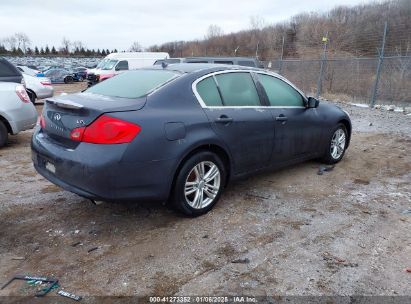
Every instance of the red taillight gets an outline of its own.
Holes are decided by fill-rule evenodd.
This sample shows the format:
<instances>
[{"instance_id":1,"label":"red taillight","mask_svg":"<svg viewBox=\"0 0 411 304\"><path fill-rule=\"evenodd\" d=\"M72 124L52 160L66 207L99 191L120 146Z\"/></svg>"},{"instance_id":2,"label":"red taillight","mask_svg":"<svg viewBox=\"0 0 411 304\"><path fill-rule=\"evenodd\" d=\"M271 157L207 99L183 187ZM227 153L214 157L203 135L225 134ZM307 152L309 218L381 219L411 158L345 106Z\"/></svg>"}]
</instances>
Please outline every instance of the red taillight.
<instances>
[{"instance_id":1,"label":"red taillight","mask_svg":"<svg viewBox=\"0 0 411 304\"><path fill-rule=\"evenodd\" d=\"M47 85L45 86L50 85L51 85L51 82L43 81L45 82L39 82L43 85Z\"/></svg>"},{"instance_id":2,"label":"red taillight","mask_svg":"<svg viewBox=\"0 0 411 304\"><path fill-rule=\"evenodd\" d=\"M118 119L108 116L105 115L101 116L90 125L86 127L82 127L73 129L70 134L70 139L77 141L92 143L97 144L117 144L128 143L132 141L138 134L141 130L140 126Z\"/></svg>"},{"instance_id":3,"label":"red taillight","mask_svg":"<svg viewBox=\"0 0 411 304\"><path fill-rule=\"evenodd\" d=\"M26 103L30 103L30 99L23 85L17 85L15 90L16 92L16 93L21 100L22 102Z\"/></svg>"},{"instance_id":4,"label":"red taillight","mask_svg":"<svg viewBox=\"0 0 411 304\"><path fill-rule=\"evenodd\" d=\"M46 129L44 128L46 127L45 120L42 114L41 113L39 120L39 124L42 129Z\"/></svg>"}]
</instances>

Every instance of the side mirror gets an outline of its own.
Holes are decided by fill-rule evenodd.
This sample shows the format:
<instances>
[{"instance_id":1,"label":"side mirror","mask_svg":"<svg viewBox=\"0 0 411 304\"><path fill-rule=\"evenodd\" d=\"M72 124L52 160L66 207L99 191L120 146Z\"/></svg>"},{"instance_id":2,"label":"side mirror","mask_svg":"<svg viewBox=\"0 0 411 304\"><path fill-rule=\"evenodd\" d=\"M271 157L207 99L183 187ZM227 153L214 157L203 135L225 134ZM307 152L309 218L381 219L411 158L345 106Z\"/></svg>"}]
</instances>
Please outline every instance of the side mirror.
<instances>
[{"instance_id":1,"label":"side mirror","mask_svg":"<svg viewBox=\"0 0 411 304\"><path fill-rule=\"evenodd\" d=\"M308 97L307 108L317 108L319 104L319 100L313 97Z\"/></svg>"}]
</instances>

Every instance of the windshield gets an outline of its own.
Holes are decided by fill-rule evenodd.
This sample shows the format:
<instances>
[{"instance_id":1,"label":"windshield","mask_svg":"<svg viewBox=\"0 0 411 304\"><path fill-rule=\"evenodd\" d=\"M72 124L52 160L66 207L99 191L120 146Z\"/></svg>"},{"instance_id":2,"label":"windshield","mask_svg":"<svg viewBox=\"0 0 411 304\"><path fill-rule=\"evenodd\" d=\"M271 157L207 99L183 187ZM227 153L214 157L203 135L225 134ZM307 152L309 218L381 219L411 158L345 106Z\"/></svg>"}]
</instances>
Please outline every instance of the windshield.
<instances>
[{"instance_id":1,"label":"windshield","mask_svg":"<svg viewBox=\"0 0 411 304\"><path fill-rule=\"evenodd\" d=\"M154 70L133 70L118 75L93 86L86 90L85 92L115 97L130 98L137 98L142 97L180 75L176 71Z\"/></svg>"},{"instance_id":2,"label":"windshield","mask_svg":"<svg viewBox=\"0 0 411 304\"><path fill-rule=\"evenodd\" d=\"M105 65L100 68L103 70L110 70L117 64L118 60L109 60L104 64Z\"/></svg>"}]
</instances>

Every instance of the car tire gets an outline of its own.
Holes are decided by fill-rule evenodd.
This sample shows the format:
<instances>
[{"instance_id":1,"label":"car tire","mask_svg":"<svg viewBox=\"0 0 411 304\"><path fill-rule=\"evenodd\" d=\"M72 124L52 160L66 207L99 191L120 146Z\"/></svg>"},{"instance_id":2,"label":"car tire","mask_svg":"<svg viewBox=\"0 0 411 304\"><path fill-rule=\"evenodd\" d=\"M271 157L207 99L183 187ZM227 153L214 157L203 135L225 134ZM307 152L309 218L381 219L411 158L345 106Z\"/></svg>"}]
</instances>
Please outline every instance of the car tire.
<instances>
[{"instance_id":1,"label":"car tire","mask_svg":"<svg viewBox=\"0 0 411 304\"><path fill-rule=\"evenodd\" d=\"M195 154L185 161L180 168L174 182L171 197L171 201L174 207L186 215L194 217L205 214L212 209L219 199L224 188L226 177L226 170L224 164L216 154L208 151L203 151ZM210 175L207 180L207 173Z\"/></svg>"},{"instance_id":2,"label":"car tire","mask_svg":"<svg viewBox=\"0 0 411 304\"><path fill-rule=\"evenodd\" d=\"M79 82L83 82L84 80L85 79L81 76L80 75Z\"/></svg>"},{"instance_id":3,"label":"car tire","mask_svg":"<svg viewBox=\"0 0 411 304\"><path fill-rule=\"evenodd\" d=\"M35 94L31 91L27 90L27 92L31 102L32 102L34 106L36 99L36 98Z\"/></svg>"},{"instance_id":4,"label":"car tire","mask_svg":"<svg viewBox=\"0 0 411 304\"><path fill-rule=\"evenodd\" d=\"M346 128L344 124L339 123L333 130L327 144L327 147L324 155L322 161L327 164L334 164L340 162L343 157L345 153L347 147L348 139L348 133Z\"/></svg>"},{"instance_id":5,"label":"car tire","mask_svg":"<svg viewBox=\"0 0 411 304\"><path fill-rule=\"evenodd\" d=\"M8 137L8 133L7 128L3 122L1 120L0 123L0 147L2 147L7 143Z\"/></svg>"},{"instance_id":6,"label":"car tire","mask_svg":"<svg viewBox=\"0 0 411 304\"><path fill-rule=\"evenodd\" d=\"M68 76L64 78L64 83L68 84L73 82L73 78L70 76Z\"/></svg>"}]
</instances>

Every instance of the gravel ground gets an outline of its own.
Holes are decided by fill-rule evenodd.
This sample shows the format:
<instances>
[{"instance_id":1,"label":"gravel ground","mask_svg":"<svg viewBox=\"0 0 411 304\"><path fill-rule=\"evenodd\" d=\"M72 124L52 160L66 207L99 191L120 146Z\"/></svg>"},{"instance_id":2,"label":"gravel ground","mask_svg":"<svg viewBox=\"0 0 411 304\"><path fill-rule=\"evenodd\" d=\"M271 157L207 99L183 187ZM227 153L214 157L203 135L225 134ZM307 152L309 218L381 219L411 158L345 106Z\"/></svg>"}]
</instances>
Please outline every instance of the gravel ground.
<instances>
[{"instance_id":1,"label":"gravel ground","mask_svg":"<svg viewBox=\"0 0 411 304\"><path fill-rule=\"evenodd\" d=\"M29 148L31 131L27 131L11 138L8 146L0 150L0 285L14 274L26 274L59 277L60 285L67 290L83 296L102 295L122 296L129 295L262 295L411 295L411 274L403 270L411 265L411 215L403 211L411 209L411 117L403 114L366 109L340 104L351 115L354 128L352 143L343 160L331 171L317 176L319 162L309 162L279 171L263 173L230 185L215 208L204 216L194 219L183 217L161 204L137 203L114 204L106 203L96 206L76 195L65 191L51 184L36 173L32 167ZM23 283L15 283L0 291L0 295L33 295L33 288ZM71 86L59 86L55 92L80 90L85 84L76 84Z\"/></svg>"}]
</instances>

